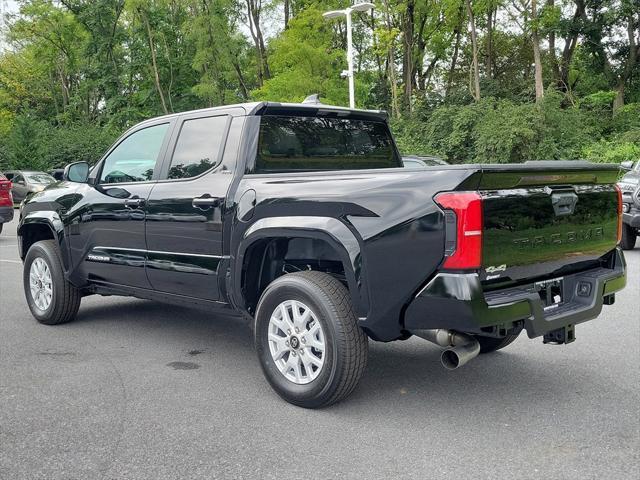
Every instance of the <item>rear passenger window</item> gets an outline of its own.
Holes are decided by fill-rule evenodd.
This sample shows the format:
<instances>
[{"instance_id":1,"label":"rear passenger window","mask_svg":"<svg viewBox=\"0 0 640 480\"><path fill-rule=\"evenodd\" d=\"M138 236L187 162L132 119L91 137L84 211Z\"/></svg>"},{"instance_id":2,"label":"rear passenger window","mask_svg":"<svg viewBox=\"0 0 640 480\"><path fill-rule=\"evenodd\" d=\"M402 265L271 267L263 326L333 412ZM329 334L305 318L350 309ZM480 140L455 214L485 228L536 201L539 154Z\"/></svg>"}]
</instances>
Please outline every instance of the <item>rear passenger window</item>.
<instances>
[{"instance_id":1,"label":"rear passenger window","mask_svg":"<svg viewBox=\"0 0 640 480\"><path fill-rule=\"evenodd\" d=\"M194 177L200 175L213 167L218 163L226 130L227 116L217 116L187 120L183 123L172 158L168 174L168 179L180 179Z\"/></svg>"}]
</instances>

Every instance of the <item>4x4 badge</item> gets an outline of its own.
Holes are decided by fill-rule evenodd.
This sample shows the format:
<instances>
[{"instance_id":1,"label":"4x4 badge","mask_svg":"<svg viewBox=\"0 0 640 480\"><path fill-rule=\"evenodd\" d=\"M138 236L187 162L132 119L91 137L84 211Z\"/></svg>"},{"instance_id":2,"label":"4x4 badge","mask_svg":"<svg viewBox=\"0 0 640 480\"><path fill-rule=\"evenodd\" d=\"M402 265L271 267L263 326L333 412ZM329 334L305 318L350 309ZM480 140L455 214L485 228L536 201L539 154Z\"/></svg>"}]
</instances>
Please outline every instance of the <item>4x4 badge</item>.
<instances>
[{"instance_id":1,"label":"4x4 badge","mask_svg":"<svg viewBox=\"0 0 640 480\"><path fill-rule=\"evenodd\" d=\"M506 263L501 265L497 266L490 266L485 269L486 272L490 274L493 273L506 271L507 267Z\"/></svg>"}]
</instances>

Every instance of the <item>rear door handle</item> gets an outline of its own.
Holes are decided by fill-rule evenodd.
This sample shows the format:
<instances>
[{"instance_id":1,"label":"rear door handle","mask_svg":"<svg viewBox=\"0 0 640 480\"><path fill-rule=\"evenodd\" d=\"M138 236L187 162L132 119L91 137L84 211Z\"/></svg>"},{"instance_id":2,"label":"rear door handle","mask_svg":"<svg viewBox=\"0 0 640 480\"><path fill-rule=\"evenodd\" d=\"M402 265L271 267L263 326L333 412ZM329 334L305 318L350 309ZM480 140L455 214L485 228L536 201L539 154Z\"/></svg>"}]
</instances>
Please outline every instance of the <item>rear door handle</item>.
<instances>
[{"instance_id":1,"label":"rear door handle","mask_svg":"<svg viewBox=\"0 0 640 480\"><path fill-rule=\"evenodd\" d=\"M145 199L136 196L136 197L125 199L124 203L126 207L132 208L134 209L139 207L145 204Z\"/></svg>"},{"instance_id":2,"label":"rear door handle","mask_svg":"<svg viewBox=\"0 0 640 480\"><path fill-rule=\"evenodd\" d=\"M219 206L221 202L221 199L217 197L211 197L208 193L199 197L193 198L192 203L193 207L201 209L205 209Z\"/></svg>"}]
</instances>

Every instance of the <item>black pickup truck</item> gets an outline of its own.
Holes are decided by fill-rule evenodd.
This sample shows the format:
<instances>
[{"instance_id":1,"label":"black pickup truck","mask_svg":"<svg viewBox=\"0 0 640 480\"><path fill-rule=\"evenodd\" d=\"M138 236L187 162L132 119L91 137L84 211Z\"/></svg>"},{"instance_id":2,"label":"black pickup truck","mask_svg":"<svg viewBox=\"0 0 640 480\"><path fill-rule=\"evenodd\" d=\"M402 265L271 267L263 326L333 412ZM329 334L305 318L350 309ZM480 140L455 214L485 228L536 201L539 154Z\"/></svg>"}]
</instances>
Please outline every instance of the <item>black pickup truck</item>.
<instances>
[{"instance_id":1,"label":"black pickup truck","mask_svg":"<svg viewBox=\"0 0 640 480\"><path fill-rule=\"evenodd\" d=\"M623 216L622 237L620 245L624 250L631 250L635 247L638 235L640 235L640 161L634 162L624 162L620 165L625 169L628 170L620 180L618 185L622 192L623 210Z\"/></svg>"},{"instance_id":2,"label":"black pickup truck","mask_svg":"<svg viewBox=\"0 0 640 480\"><path fill-rule=\"evenodd\" d=\"M24 262L24 287L28 306L37 320L48 325L73 320L84 295L122 295L194 305L241 315L253 321L257 355L268 381L285 400L309 408L331 404L350 394L359 380L367 363L368 338L380 341L404 340L415 334L444 347L442 363L456 369L479 354L504 348L525 329L529 337L542 337L546 343L568 343L574 340L574 325L596 317L626 283L625 262L618 245L621 229L621 195L615 184L618 168L574 162L539 162L517 165L465 165L404 168L383 112L346 109L318 104L251 103L177 114L148 120L128 130L91 170L86 162L68 165L63 181L29 197L22 205L18 230L20 255Z\"/></svg>"}]
</instances>

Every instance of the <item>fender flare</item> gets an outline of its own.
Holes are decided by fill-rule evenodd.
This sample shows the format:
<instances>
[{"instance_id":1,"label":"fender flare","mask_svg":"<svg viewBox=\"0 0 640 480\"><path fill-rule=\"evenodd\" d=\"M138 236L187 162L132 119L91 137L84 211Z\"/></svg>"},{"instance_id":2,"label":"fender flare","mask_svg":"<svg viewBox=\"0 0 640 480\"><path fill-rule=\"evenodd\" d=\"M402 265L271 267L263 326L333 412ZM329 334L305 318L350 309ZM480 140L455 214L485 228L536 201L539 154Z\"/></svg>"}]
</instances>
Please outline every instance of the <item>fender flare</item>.
<instances>
[{"instance_id":1,"label":"fender flare","mask_svg":"<svg viewBox=\"0 0 640 480\"><path fill-rule=\"evenodd\" d=\"M24 215L20 220L17 232L20 256L23 260L27 253L24 249L23 244L23 236L26 229L33 225L44 226L50 230L54 239L59 247L65 272L68 272L70 265L70 260L67 242L65 242L64 228L64 224L58 213L54 211L38 211L36 212L30 212Z\"/></svg>"},{"instance_id":2,"label":"fender flare","mask_svg":"<svg viewBox=\"0 0 640 480\"><path fill-rule=\"evenodd\" d=\"M247 251L257 241L268 238L296 237L317 239L327 242L338 254L343 265L350 295L355 312L358 317L364 317L368 311L368 295L362 279L362 265L361 246L355 234L340 220L330 217L319 217L292 216L288 217L273 217L260 219L252 224L245 230L237 250L237 255L233 259L231 290L234 304L246 312L246 305L242 293L241 274Z\"/></svg>"}]
</instances>

